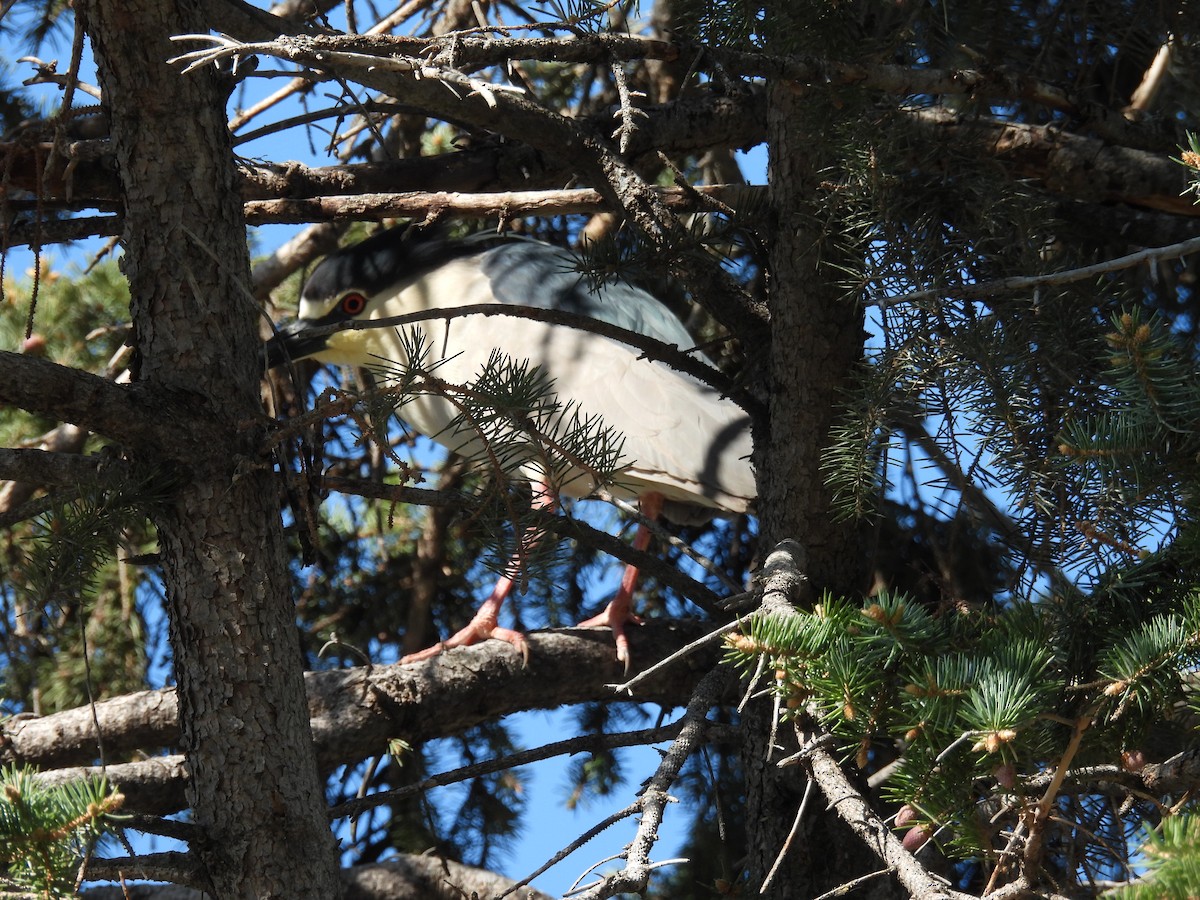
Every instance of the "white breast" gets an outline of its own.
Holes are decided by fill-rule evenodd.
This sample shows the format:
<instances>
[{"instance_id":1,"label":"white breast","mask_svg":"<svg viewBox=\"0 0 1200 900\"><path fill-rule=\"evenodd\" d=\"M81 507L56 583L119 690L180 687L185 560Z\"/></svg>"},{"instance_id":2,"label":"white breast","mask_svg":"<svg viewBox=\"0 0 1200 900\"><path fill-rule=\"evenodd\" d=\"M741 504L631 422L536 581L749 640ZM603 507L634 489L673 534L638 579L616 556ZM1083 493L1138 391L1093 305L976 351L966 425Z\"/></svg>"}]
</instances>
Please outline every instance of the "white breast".
<instances>
[{"instance_id":1,"label":"white breast","mask_svg":"<svg viewBox=\"0 0 1200 900\"><path fill-rule=\"evenodd\" d=\"M584 413L596 415L624 438L624 465L610 491L628 499L652 489L673 500L731 512L745 512L756 492L749 460L751 446L748 416L735 404L701 383L662 364L641 358L638 350L585 331L515 317L477 315L446 320L430 320L419 325L426 354L419 367L452 387L450 396L474 383L495 351L542 368L552 379L559 403L574 403ZM470 260L455 260L402 289L400 301L370 315L376 319L397 308L409 312L494 302L487 279ZM416 429L459 454L486 460L488 444L477 431L461 423L461 407L434 391L420 394L403 406L399 415ZM393 327L335 334L318 358L330 362L396 369L408 366L407 343ZM583 497L597 487L587 472L577 467L560 474L562 492ZM537 461L526 457L517 464L531 477L541 474Z\"/></svg>"}]
</instances>

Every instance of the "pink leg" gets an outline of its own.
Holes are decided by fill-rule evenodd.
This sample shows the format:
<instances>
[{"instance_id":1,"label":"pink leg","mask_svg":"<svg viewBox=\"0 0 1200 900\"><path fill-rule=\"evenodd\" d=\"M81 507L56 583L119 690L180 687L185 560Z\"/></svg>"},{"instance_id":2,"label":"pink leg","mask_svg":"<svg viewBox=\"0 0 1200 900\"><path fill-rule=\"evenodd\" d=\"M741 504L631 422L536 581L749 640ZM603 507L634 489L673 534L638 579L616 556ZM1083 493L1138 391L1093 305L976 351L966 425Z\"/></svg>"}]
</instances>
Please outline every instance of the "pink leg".
<instances>
[{"instance_id":1,"label":"pink leg","mask_svg":"<svg viewBox=\"0 0 1200 900\"><path fill-rule=\"evenodd\" d=\"M507 568L508 573L500 577L489 596L481 605L468 625L444 641L402 658L400 664L428 660L441 654L444 650L473 645L488 639L496 639L508 642L522 655L523 661L527 666L529 655L528 646L523 635L517 631L499 627L498 616L505 600L512 592L522 564L521 553L511 559ZM532 503L533 508L543 510L554 510L557 504L555 496L546 483L533 484L534 492ZM522 539L523 553L527 553L536 543L539 536L526 534Z\"/></svg>"},{"instance_id":2,"label":"pink leg","mask_svg":"<svg viewBox=\"0 0 1200 900\"><path fill-rule=\"evenodd\" d=\"M636 566L626 565L618 592L601 613L580 623L580 627L607 626L612 630L618 659L628 672L631 661L625 627L626 623L642 624L643 620L632 612L632 599L639 573ZM661 513L664 497L656 492L650 492L641 496L640 505L643 515L652 521L657 519ZM639 525L632 544L635 549L644 550L648 547L652 533L643 525Z\"/></svg>"}]
</instances>

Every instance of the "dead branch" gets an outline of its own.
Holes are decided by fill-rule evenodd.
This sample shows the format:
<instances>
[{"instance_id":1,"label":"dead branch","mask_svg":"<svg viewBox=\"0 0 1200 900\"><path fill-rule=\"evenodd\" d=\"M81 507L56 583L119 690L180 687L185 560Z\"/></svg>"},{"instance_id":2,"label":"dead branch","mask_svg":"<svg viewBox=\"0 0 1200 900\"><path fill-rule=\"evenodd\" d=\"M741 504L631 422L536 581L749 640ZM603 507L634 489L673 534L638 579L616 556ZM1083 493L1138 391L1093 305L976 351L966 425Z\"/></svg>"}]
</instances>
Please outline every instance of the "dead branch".
<instances>
[{"instance_id":1,"label":"dead branch","mask_svg":"<svg viewBox=\"0 0 1200 900\"><path fill-rule=\"evenodd\" d=\"M625 864L621 870L605 877L601 881L578 894L578 900L601 900L623 893L640 893L646 889L654 866L650 856L667 803L672 801L669 792L686 760L702 745L709 709L714 706L730 680L729 670L718 668L709 672L696 687L688 704L679 735L665 754L656 772L646 784L637 805L641 816L635 837L624 854Z\"/></svg>"}]
</instances>

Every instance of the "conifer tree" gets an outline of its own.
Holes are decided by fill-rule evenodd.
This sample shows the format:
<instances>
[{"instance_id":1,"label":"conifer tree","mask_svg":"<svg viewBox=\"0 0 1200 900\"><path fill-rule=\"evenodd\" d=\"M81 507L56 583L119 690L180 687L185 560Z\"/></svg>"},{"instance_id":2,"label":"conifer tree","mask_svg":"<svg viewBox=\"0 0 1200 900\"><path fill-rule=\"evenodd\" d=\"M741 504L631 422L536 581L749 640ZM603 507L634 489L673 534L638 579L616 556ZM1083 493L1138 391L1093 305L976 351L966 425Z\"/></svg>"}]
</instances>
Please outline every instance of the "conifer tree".
<instances>
[{"instance_id":1,"label":"conifer tree","mask_svg":"<svg viewBox=\"0 0 1200 900\"><path fill-rule=\"evenodd\" d=\"M505 854L532 816L521 766L576 753L568 802L624 797L624 852L586 877L580 896L955 897L1195 896L1200 550L1196 519L1200 222L1200 15L1192 2L1047 4L668 0L250 4L234 0L15 0L0 19L9 67L1 84L0 523L0 762L0 894L173 897L161 881L222 897L498 896L534 873L510 869ZM625 513L591 499L550 516L512 474L512 460L537 458L548 471L582 463L601 483L621 462L621 434L553 393L553 384L512 347L469 384L447 383L414 330L406 363L339 372L307 362L265 373L258 347L294 310L301 282L323 254L401 220L457 238L499 229L575 248L584 280L628 279L649 288L686 321L700 352L664 361L701 371L753 417L758 498L754 515L674 528L656 561L601 528ZM453 651L419 667L392 663L458 629L517 548L524 570L514 626L531 632L528 664L499 641ZM593 612L620 559L645 568L629 676L605 641L563 628ZM405 404L428 392L451 395L486 451L479 460L447 456L403 424ZM563 706L574 733L532 748L510 713ZM621 749L639 743L663 750L656 768L635 771ZM683 823L686 862L670 861L655 837ZM246 225L295 225L290 241L251 240ZM769 154L764 180L734 153L759 145Z\"/></svg>"}]
</instances>

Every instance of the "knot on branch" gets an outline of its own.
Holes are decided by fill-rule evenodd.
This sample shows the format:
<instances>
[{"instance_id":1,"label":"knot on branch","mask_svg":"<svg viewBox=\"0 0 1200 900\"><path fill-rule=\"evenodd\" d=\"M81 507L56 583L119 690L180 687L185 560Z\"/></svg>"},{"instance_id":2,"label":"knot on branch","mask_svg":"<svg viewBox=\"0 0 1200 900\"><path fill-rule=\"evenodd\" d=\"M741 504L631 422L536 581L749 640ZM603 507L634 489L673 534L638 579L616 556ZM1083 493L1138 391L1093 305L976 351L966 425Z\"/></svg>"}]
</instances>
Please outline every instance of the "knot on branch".
<instances>
[{"instance_id":1,"label":"knot on branch","mask_svg":"<svg viewBox=\"0 0 1200 900\"><path fill-rule=\"evenodd\" d=\"M807 556L805 548L799 543L789 538L779 542L768 556L757 580L762 586L763 597L762 604L764 608L785 604L790 607L807 603L811 590L806 572Z\"/></svg>"}]
</instances>

